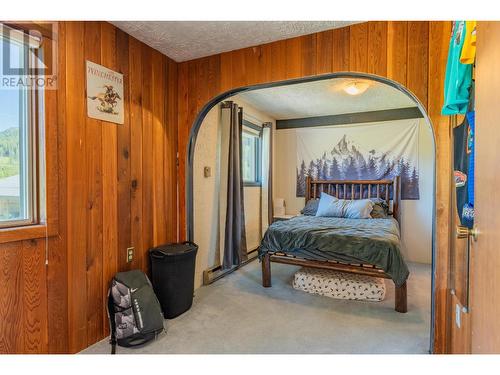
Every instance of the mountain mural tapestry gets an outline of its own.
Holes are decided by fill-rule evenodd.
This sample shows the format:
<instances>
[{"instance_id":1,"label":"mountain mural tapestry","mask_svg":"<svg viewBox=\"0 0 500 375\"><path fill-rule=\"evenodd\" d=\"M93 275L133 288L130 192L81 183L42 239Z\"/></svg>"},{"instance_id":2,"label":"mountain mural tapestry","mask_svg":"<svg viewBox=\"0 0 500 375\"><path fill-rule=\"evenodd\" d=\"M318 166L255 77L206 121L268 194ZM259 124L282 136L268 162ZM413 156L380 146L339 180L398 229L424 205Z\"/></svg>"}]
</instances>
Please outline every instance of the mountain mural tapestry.
<instances>
[{"instance_id":1,"label":"mountain mural tapestry","mask_svg":"<svg viewBox=\"0 0 500 375\"><path fill-rule=\"evenodd\" d=\"M305 177L310 176L314 179L343 180L355 180L368 179L373 180L390 179L397 175L401 175L402 199L411 200L419 200L418 138L419 119L411 119L386 122L301 129L296 130L297 140L297 180L296 195L302 198L305 194Z\"/></svg>"}]
</instances>

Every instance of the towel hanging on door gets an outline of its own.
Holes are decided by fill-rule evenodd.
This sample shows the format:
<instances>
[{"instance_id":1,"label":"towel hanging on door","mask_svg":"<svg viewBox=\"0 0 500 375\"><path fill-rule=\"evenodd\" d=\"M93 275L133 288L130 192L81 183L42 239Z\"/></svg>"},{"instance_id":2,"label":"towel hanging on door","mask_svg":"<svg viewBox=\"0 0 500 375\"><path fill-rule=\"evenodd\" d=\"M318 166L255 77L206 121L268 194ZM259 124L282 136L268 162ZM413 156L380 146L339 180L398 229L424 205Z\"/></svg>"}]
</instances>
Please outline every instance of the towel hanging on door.
<instances>
[{"instance_id":1,"label":"towel hanging on door","mask_svg":"<svg viewBox=\"0 0 500 375\"><path fill-rule=\"evenodd\" d=\"M463 64L460 60L467 31L465 21L454 21L453 26L452 35L450 40L446 70L444 89L444 105L442 109L442 115L466 114L469 101L469 91L472 81L472 64Z\"/></svg>"}]
</instances>

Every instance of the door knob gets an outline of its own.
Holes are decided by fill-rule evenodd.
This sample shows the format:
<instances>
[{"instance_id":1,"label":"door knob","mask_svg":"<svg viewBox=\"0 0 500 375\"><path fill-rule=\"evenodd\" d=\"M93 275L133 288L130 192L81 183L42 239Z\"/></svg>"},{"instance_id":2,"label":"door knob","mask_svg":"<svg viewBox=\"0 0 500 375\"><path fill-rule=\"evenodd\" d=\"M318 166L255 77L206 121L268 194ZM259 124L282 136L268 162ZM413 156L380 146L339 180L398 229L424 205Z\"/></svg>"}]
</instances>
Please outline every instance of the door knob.
<instances>
[{"instance_id":1,"label":"door knob","mask_svg":"<svg viewBox=\"0 0 500 375\"><path fill-rule=\"evenodd\" d=\"M474 227L471 229L467 227L463 226L457 226L456 229L456 238L460 239L467 238L471 236L474 241L477 241L478 231L476 227Z\"/></svg>"}]
</instances>

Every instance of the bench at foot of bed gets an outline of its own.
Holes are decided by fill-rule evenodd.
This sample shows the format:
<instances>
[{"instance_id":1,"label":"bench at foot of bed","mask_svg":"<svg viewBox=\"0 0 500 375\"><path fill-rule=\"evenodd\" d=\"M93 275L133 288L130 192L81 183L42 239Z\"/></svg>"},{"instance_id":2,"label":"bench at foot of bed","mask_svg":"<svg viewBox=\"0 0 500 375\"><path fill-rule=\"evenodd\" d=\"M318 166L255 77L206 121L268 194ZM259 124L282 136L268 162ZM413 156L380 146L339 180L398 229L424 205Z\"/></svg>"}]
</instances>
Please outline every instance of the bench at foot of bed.
<instances>
[{"instance_id":1,"label":"bench at foot of bed","mask_svg":"<svg viewBox=\"0 0 500 375\"><path fill-rule=\"evenodd\" d=\"M333 270L376 277L386 278L390 279L390 276L374 268L368 268L361 266L349 265L338 263L315 261L303 259L284 256L279 256L268 254L262 255L262 283L263 287L271 287L271 261L279 263L303 266L308 267ZM402 313L407 313L407 285L406 281L399 287L395 287L395 311Z\"/></svg>"}]
</instances>

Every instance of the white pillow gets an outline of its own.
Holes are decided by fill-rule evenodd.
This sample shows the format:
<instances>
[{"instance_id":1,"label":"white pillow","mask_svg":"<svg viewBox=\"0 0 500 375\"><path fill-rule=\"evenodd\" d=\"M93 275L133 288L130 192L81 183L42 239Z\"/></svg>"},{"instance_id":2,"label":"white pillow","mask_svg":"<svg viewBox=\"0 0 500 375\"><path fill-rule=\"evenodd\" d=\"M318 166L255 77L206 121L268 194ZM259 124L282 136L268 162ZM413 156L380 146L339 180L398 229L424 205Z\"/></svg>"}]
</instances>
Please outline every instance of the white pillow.
<instances>
[{"instance_id":1,"label":"white pillow","mask_svg":"<svg viewBox=\"0 0 500 375\"><path fill-rule=\"evenodd\" d=\"M371 212L373 208L374 203L369 199L361 199L359 200L354 200L346 201L345 211L343 217L347 218L360 219L364 219L371 218Z\"/></svg>"},{"instance_id":2,"label":"white pillow","mask_svg":"<svg viewBox=\"0 0 500 375\"><path fill-rule=\"evenodd\" d=\"M329 217L340 217L358 219L366 219L371 217L370 215L373 208L373 203L370 199L352 200L345 200L337 198L325 193L321 193L321 195L316 216Z\"/></svg>"},{"instance_id":3,"label":"white pillow","mask_svg":"<svg viewBox=\"0 0 500 375\"><path fill-rule=\"evenodd\" d=\"M322 191L320 198L317 211L315 216L319 217L323 216L324 217L342 217L342 206L338 204L339 199L323 192Z\"/></svg>"}]
</instances>

